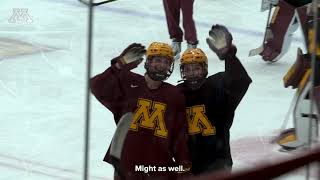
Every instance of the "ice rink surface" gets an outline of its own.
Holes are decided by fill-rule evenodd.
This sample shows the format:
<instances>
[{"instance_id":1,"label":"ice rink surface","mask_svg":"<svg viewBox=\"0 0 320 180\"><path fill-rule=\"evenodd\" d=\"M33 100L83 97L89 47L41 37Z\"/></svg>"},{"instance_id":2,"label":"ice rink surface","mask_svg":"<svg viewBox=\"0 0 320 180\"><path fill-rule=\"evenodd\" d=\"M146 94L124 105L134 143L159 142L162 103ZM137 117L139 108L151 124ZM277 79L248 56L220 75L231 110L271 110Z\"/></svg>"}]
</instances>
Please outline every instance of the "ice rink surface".
<instances>
[{"instance_id":1,"label":"ice rink surface","mask_svg":"<svg viewBox=\"0 0 320 180\"><path fill-rule=\"evenodd\" d=\"M81 179L83 171L86 68L88 7L75 0L1 0L0 13L0 112L1 116L0 137L0 180L40 180L63 179ZM234 43L238 48L237 55L247 70L253 81L246 95L237 109L233 125L231 129L232 149L235 170L288 157L289 155L277 152L278 146L269 143L269 138L279 130L288 110L295 90L284 88L282 78L295 60L297 47L303 47L300 29L295 33L289 52L276 63L270 64L263 61L260 56L248 57L248 51L261 45L268 12L260 12L260 0L196 0L194 6L194 15L200 47L207 53L209 60L209 75L224 70L224 64L207 46L205 42L209 30L213 24L222 24L228 27L233 35ZM110 59L120 54L125 47L133 42L139 42L147 46L154 41L170 42L161 0L120 0L94 8L94 25L92 71L93 76L105 70L110 64ZM112 179L114 169L102 160L111 140L115 127L112 114L91 95L90 174L90 179ZM180 80L179 62L176 62L174 72L167 82L175 84ZM303 172L286 179L302 179ZM142 64L134 72L145 73ZM288 128L293 123L289 120Z\"/></svg>"}]
</instances>

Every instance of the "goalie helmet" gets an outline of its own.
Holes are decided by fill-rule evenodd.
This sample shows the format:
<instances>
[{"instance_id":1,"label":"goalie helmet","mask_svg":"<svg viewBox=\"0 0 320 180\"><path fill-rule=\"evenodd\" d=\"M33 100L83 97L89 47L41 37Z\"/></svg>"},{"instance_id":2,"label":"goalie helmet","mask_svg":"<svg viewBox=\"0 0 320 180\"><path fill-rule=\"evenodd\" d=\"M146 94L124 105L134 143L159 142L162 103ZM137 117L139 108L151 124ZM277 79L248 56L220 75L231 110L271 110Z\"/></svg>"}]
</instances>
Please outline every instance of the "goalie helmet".
<instances>
[{"instance_id":1,"label":"goalie helmet","mask_svg":"<svg viewBox=\"0 0 320 180\"><path fill-rule=\"evenodd\" d=\"M208 73L208 60L206 55L201 49L197 48L193 49L188 49L183 53L181 58L180 61L180 72L182 80L184 81L187 87L193 90L200 88L201 86L204 82Z\"/></svg>"},{"instance_id":2,"label":"goalie helmet","mask_svg":"<svg viewBox=\"0 0 320 180\"><path fill-rule=\"evenodd\" d=\"M173 61L174 57L173 52L171 46L165 43L158 42L154 42L152 43L151 43L147 50L146 55L147 59L145 63L145 68L149 77L153 80L158 81L163 81L165 80L170 76L173 71L174 65ZM160 68L157 66L153 66L154 62L164 64L160 66L168 65L164 68ZM166 62L161 62L164 61Z\"/></svg>"}]
</instances>

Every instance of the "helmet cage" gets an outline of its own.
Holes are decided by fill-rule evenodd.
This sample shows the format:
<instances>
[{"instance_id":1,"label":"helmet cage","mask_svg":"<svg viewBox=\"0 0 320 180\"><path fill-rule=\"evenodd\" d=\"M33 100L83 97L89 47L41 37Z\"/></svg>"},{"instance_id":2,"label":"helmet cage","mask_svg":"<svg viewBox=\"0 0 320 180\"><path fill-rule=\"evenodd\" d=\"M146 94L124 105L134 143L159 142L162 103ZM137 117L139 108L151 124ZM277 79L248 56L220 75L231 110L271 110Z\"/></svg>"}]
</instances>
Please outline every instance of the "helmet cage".
<instances>
[{"instance_id":1,"label":"helmet cage","mask_svg":"<svg viewBox=\"0 0 320 180\"><path fill-rule=\"evenodd\" d=\"M200 88L203 83L204 83L208 73L208 67L206 63L202 62L203 63L195 63L181 64L180 67L180 74L182 79L186 85L188 87L193 90ZM185 71L185 66L189 65L192 64L200 64L202 69L202 73L200 75L196 76L191 76L187 77Z\"/></svg>"},{"instance_id":2,"label":"helmet cage","mask_svg":"<svg viewBox=\"0 0 320 180\"><path fill-rule=\"evenodd\" d=\"M173 60L169 57L167 57L169 61L171 61L169 70L165 71L153 71L150 69L149 62L153 57L156 57L154 56L151 56L147 57L147 58L144 66L146 70L146 72L151 79L155 81L164 81L168 79L172 73L174 69L174 64Z\"/></svg>"}]
</instances>

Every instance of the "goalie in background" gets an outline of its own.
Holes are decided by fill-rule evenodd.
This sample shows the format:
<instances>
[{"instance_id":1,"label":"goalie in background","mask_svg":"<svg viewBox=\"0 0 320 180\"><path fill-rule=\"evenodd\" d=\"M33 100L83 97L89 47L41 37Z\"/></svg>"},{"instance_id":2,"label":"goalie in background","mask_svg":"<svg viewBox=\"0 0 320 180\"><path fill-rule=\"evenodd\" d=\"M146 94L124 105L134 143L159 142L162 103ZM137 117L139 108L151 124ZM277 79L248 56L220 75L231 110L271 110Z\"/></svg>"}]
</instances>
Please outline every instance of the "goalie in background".
<instances>
[{"instance_id":1,"label":"goalie in background","mask_svg":"<svg viewBox=\"0 0 320 180\"><path fill-rule=\"evenodd\" d=\"M263 51L260 54L263 60L270 62L275 62L279 60L288 50L290 46L292 35L300 26L305 34L305 27L307 15L306 14L307 9L306 5L312 1L310 0L281 0L277 1L273 0L271 6L273 4L277 5L272 17L270 24L267 26Z\"/></svg>"},{"instance_id":2,"label":"goalie in background","mask_svg":"<svg viewBox=\"0 0 320 180\"><path fill-rule=\"evenodd\" d=\"M187 49L189 49L196 48L198 43L197 35L196 30L195 23L193 19L193 8L194 0L163 0L164 9L165 11L168 29L170 37L171 40L172 38L172 42L171 46L172 46L175 58L173 59L179 59L181 50L181 43L183 40L183 32L179 25L180 23L180 10L181 10L183 18L184 37L187 42Z\"/></svg>"},{"instance_id":3,"label":"goalie in background","mask_svg":"<svg viewBox=\"0 0 320 180\"><path fill-rule=\"evenodd\" d=\"M252 81L236 55L237 48L232 43L232 36L229 32L226 27L219 25L214 25L210 31L207 40L209 47L225 64L225 71L207 77L208 71L208 62L206 54L200 48L186 50L183 54L180 61L180 70L183 83L177 85L183 91L186 98L186 107L188 123L189 145L190 151L192 155L192 174L199 174L204 172L224 169L231 170L233 164L230 149L230 134L229 130L232 125L235 111L241 100L245 94L249 86Z\"/></svg>"},{"instance_id":4,"label":"goalie in background","mask_svg":"<svg viewBox=\"0 0 320 180\"><path fill-rule=\"evenodd\" d=\"M319 43L320 37L319 28L320 30L320 18L319 13L317 19L317 28L314 27L314 13L309 10L308 19L306 26L307 31L305 38L305 43L308 48L307 54L302 54L302 50L298 48L297 58L295 62L291 67L284 77L284 87L291 87L296 90L295 96L292 103L294 106L292 113L294 127L287 130L283 130L284 129L288 120L285 119L280 136L276 139L278 144L285 150L295 150L296 148L308 146L310 142L313 143L319 138L318 127L320 116L320 47ZM312 66L312 57L313 53L315 58L314 66ZM314 103L312 107L310 106L312 99ZM320 11L320 7L318 7L318 14ZM310 83L312 79L314 83ZM310 93L312 89L314 93ZM313 73L314 78L311 78ZM315 40L316 35L318 39ZM316 46L314 43L316 40ZM289 113L291 113L290 109Z\"/></svg>"},{"instance_id":5,"label":"goalie in background","mask_svg":"<svg viewBox=\"0 0 320 180\"><path fill-rule=\"evenodd\" d=\"M173 70L173 53L172 48L166 43L153 42L146 51L143 45L134 43L129 46L117 57L112 59L110 67L102 73L97 75L90 80L92 92L101 103L113 113L115 124L126 114L132 112L133 116L129 123L129 130L125 132L126 136L122 148L120 157L112 157L112 147L108 151L103 160L114 165L115 169L115 179L171 179L178 175L174 172L153 170L146 173L135 169L136 165L163 167L183 165L184 169L181 175L185 174L191 166L190 157L187 146L187 124L185 112L185 101L184 97L175 86L164 82L171 74ZM144 76L129 71L139 65L142 61L146 52L146 61L144 65L146 72ZM114 164L114 158L118 158L120 166ZM117 142L112 142L112 144L120 144Z\"/></svg>"}]
</instances>

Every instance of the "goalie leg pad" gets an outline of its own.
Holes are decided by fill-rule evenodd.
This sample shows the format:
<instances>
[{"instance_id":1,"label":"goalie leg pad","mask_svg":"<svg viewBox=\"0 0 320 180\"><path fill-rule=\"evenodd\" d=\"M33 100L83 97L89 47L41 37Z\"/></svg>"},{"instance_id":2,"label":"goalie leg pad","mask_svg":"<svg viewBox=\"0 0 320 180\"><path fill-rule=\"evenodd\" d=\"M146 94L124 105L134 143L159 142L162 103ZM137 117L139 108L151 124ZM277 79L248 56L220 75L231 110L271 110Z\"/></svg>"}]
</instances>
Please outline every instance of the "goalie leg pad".
<instances>
[{"instance_id":1,"label":"goalie leg pad","mask_svg":"<svg viewBox=\"0 0 320 180\"><path fill-rule=\"evenodd\" d=\"M297 88L302 78L305 73L310 67L310 56L304 55L302 54L302 50L299 48L298 47L297 54L297 58L295 62L291 67L284 77L283 79L284 81L284 86L287 87L292 86L293 88Z\"/></svg>"},{"instance_id":2,"label":"goalie leg pad","mask_svg":"<svg viewBox=\"0 0 320 180\"><path fill-rule=\"evenodd\" d=\"M262 56L265 61L273 61L281 52L284 41L286 34L287 36L289 35L288 30L290 26L290 25L294 23L295 13L295 7L294 7L288 3L282 0L280 0L279 3L279 9L274 12L276 14L273 18L270 27L273 37L269 39L266 41L264 51L259 55L263 55Z\"/></svg>"}]
</instances>

